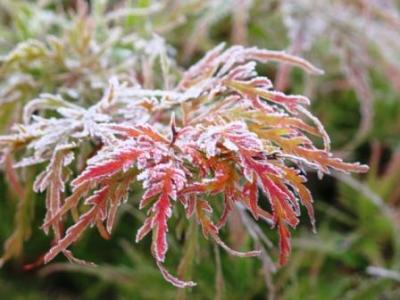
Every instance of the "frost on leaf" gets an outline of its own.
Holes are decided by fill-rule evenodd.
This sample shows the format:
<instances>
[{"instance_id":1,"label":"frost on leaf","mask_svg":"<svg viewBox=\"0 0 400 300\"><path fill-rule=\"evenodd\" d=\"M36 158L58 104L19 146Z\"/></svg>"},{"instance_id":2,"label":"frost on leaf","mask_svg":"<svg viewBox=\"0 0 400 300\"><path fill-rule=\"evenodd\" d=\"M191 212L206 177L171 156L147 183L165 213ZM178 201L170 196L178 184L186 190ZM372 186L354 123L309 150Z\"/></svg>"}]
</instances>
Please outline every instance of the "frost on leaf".
<instances>
[{"instance_id":1,"label":"frost on leaf","mask_svg":"<svg viewBox=\"0 0 400 300\"><path fill-rule=\"evenodd\" d=\"M148 213L136 236L137 243L152 232L151 252L164 278L178 287L194 286L194 282L181 280L170 274L164 266L168 249L168 236L176 212L184 211L183 217L196 220L202 229L204 237L215 242L230 254L242 257L259 255L259 250L243 252L231 249L223 240L220 234L232 212L238 207L245 208L255 219L264 221L277 231L279 236L280 264L286 264L291 249L290 230L298 225L302 205L306 210L314 229L315 225L312 196L306 186L305 170L312 169L323 175L333 169L345 172L366 172L368 167L355 163L347 163L329 153L329 138L319 120L306 110L309 100L302 95L287 95L274 89L269 78L258 76L255 68L257 62L265 63L271 61L286 62L311 73L321 73L318 69L302 59L285 53L237 46L226 49L221 44L184 73L179 83L173 89L163 90L148 89L137 86L120 85L114 79L100 102L86 109L65 103L61 99L48 96L32 101L26 108L27 124L21 125L15 134L0 137L0 145L6 151L25 151L27 158L18 164L19 168L47 161L47 169L36 179L35 188L38 192L47 190L47 215L42 229L54 231L55 243L45 257L47 263L61 252L74 262L68 249L90 226L95 226L104 238L108 238L112 231L120 204L129 199L128 194L134 180L141 184L142 196L137 206ZM65 168L72 163L72 148L74 144L75 163L80 158L84 163L79 175L72 177L64 176ZM48 118L31 115L39 107L56 110L59 118ZM146 123L130 118L135 110L147 113ZM64 232L61 228L70 212L76 222ZM66 183L72 188L72 194L63 197ZM319 149L312 141L320 138L324 146ZM132 113L124 113L128 106ZM89 152L83 151L85 145L89 148ZM261 199L266 199L267 203L260 203Z\"/></svg>"},{"instance_id":2,"label":"frost on leaf","mask_svg":"<svg viewBox=\"0 0 400 300\"><path fill-rule=\"evenodd\" d=\"M330 65L331 72L337 72L345 84L333 84L338 91L344 87L353 89L360 103L361 119L358 130L352 139L346 147L347 151L352 149L365 139L372 127L374 115L374 82L370 75L371 71L378 72L387 78L396 92L399 88L400 61L398 55L400 48L400 30L400 18L398 12L398 2L392 0L378 1L372 0L340 1L320 0L322 1L304 0L293 1L289 0L279 0L282 20L287 30L291 51L299 55L305 55L312 52L314 57L318 57L322 60L330 56L334 58L335 64ZM285 90L290 83L290 66L282 65L277 75L276 84L278 89ZM327 44L330 51L320 51L319 43L322 39Z\"/></svg>"}]
</instances>

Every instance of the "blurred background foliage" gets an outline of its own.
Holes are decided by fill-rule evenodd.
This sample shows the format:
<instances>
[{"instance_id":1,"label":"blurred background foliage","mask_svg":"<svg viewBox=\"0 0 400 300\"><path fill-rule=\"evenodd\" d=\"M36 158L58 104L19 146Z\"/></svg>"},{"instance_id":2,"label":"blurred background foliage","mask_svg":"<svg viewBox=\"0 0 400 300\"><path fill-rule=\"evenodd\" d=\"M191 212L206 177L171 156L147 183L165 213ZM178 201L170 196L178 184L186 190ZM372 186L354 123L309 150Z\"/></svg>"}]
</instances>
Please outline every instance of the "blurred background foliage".
<instances>
[{"instance_id":1,"label":"blurred background foliage","mask_svg":"<svg viewBox=\"0 0 400 300\"><path fill-rule=\"evenodd\" d=\"M198 286L189 290L178 290L164 281L153 262L146 243L134 244L134 233L146 216L128 203L119 217L117 231L107 242L96 234L87 234L73 248L75 255L100 264L95 268L66 264L64 257L45 267L37 263L52 242L39 229L44 212L43 195L33 195L27 183L25 194L31 201L22 201L1 175L0 182L0 241L4 243L13 232L15 238L11 243L13 259L0 268L0 299L400 299L400 151L400 31L399 2L386 0L300 0L192 0L138 1L98 0L87 1L89 10L84 12L79 1L38 0L34 1L0 0L0 55L6 55L19 43L35 44L14 63L0 64L0 130L3 134L16 121L23 104L44 92L59 93L71 100L89 104L98 99L110 76L115 75L127 80L137 76L144 82L155 75L145 71L160 69L154 57L165 55L174 64L187 67L212 47L222 42L233 44L237 43L269 49L282 49L303 56L326 71L324 76L312 78L284 67L262 67L261 73L268 74L281 89L310 96L313 100L312 110L321 119L332 139L334 150L343 157L371 164L370 173L359 177L334 174L319 182L316 174L310 174L309 186L314 195L318 233L313 235L306 221L293 234L293 251L288 265L280 269L274 267L278 250L271 246L263 260L232 258L200 237L197 227L185 220L176 220L170 235L171 254L166 265L179 266L178 274L185 278L196 278ZM251 243L244 225L231 220L226 236L232 245L245 245ZM246 224L262 230L276 245L276 237L266 225ZM49 49L56 51L59 55L46 56ZM82 15L90 14L90 22ZM88 47L94 40L97 47Z\"/></svg>"}]
</instances>

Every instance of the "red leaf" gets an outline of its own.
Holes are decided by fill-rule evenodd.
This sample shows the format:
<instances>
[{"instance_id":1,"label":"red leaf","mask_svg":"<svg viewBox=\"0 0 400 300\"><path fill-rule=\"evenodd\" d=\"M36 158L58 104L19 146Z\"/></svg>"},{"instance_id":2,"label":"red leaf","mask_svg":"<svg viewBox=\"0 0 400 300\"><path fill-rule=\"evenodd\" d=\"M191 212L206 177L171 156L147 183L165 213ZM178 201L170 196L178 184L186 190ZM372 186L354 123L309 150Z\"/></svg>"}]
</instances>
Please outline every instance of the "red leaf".
<instances>
[{"instance_id":1,"label":"red leaf","mask_svg":"<svg viewBox=\"0 0 400 300\"><path fill-rule=\"evenodd\" d=\"M151 209L151 216L148 217L143 225L138 232L136 239L138 241L144 237L152 228L154 231L152 246L152 252L157 261L163 262L168 248L167 237L168 227L167 222L172 212L170 198L176 199L177 192L183 188L184 175L180 170L175 168L172 163L168 164L158 165L154 167L146 170L138 177L145 182L142 185L151 187L151 192L145 192L144 197L149 195L154 196L159 194L158 200L154 203ZM142 205L149 198L142 198Z\"/></svg>"},{"instance_id":2,"label":"red leaf","mask_svg":"<svg viewBox=\"0 0 400 300\"><path fill-rule=\"evenodd\" d=\"M99 211L102 206L101 204L105 201L109 191L109 187L106 186L96 192L91 198L88 198L89 202L94 203L91 209L81 216L77 222L67 230L66 235L53 246L45 256L44 260L46 264L61 252L67 249L72 243L76 241L90 224L95 224L97 220L99 215Z\"/></svg>"},{"instance_id":3,"label":"red leaf","mask_svg":"<svg viewBox=\"0 0 400 300\"><path fill-rule=\"evenodd\" d=\"M257 182L255 178L254 178L252 182L246 184L244 188L243 192L246 196L248 200L250 210L252 214L255 219L258 219L259 215L258 198L258 191Z\"/></svg>"},{"instance_id":4,"label":"red leaf","mask_svg":"<svg viewBox=\"0 0 400 300\"><path fill-rule=\"evenodd\" d=\"M152 249L155 256L157 260L163 262L168 248L167 239L167 232L168 230L167 221L171 214L170 202L168 196L168 194L163 192L159 199L153 208L155 212L154 218L152 220L152 227L155 228L155 237L153 238Z\"/></svg>"},{"instance_id":5,"label":"red leaf","mask_svg":"<svg viewBox=\"0 0 400 300\"><path fill-rule=\"evenodd\" d=\"M105 177L109 177L122 170L124 170L135 162L141 152L137 148L128 148L126 149L118 149L112 152L104 157L103 158L99 152L97 159L101 159L100 161L92 164L78 177L71 183L75 188L83 183L95 181L101 179ZM133 146L132 144L129 146ZM122 147L122 145L119 146Z\"/></svg>"},{"instance_id":6,"label":"red leaf","mask_svg":"<svg viewBox=\"0 0 400 300\"><path fill-rule=\"evenodd\" d=\"M283 220L278 220L279 242L280 254L279 261L280 265L285 265L287 262L288 256L290 255L291 249L290 237L291 237L290 231L288 229Z\"/></svg>"}]
</instances>

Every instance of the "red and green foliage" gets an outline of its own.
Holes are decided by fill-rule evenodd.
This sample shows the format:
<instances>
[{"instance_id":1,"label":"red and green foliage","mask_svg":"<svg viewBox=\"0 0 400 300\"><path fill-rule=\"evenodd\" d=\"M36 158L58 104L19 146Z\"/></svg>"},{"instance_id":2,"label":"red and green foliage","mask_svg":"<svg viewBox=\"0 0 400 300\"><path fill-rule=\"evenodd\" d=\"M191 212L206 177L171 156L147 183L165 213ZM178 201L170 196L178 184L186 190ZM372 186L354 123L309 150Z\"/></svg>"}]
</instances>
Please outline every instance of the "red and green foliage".
<instances>
[{"instance_id":1,"label":"red and green foliage","mask_svg":"<svg viewBox=\"0 0 400 300\"><path fill-rule=\"evenodd\" d=\"M346 163L330 154L329 138L318 120L305 108L310 102L305 96L287 95L274 89L269 78L257 75L256 64L276 61L297 66L312 74L318 74L322 72L303 59L280 52L236 46L226 49L221 44L183 74L180 81L174 88L161 90L144 89L139 85L120 85L116 79L111 80L109 88L98 103L87 109L68 103L58 96L45 95L28 103L25 109L25 123L15 127L15 133L0 137L0 146L6 162L20 157L15 166L21 168L46 162L47 166L34 182L34 191L46 193L47 212L42 230L53 232L54 244L44 258L45 264L62 252L72 261L83 263L72 256L68 249L90 226L95 226L105 239L111 234L118 209L125 201L131 201L128 193L135 181L141 183L143 194L139 204L139 209L147 209L147 217L136 235L137 243L152 232L151 252L165 279L178 287L194 286L194 282L183 281L171 275L163 266L168 248L168 223L173 211L183 211L178 206L183 207L185 214L177 217L195 219L202 229L204 236L214 241L231 254L245 257L258 255L260 251L240 252L232 249L223 242L219 235L231 212L239 207L246 208L255 219L261 219L277 229L279 236L280 264L286 264L291 249L290 230L298 225L302 204L306 209L314 228L315 224L312 197L306 186L305 170L314 169L321 175L330 173L330 169L346 172L366 172L368 167L355 163ZM75 223L64 232L63 226L70 212ZM220 214L215 208L215 203L223 199L224 210ZM17 186L18 176L12 168L6 168ZM316 139L320 139L324 146L320 148L315 145ZM260 203L260 193L264 194L267 203ZM49 116L43 112L49 109L55 111ZM78 176L73 176L75 170L82 170Z\"/></svg>"}]
</instances>

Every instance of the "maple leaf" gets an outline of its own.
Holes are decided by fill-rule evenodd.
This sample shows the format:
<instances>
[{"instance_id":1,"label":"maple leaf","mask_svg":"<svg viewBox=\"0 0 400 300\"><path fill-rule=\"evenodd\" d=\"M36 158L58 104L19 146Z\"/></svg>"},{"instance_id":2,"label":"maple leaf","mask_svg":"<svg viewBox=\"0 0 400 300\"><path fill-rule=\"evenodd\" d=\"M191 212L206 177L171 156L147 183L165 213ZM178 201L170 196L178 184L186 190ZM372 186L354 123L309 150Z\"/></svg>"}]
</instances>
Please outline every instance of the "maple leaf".
<instances>
[{"instance_id":1,"label":"maple leaf","mask_svg":"<svg viewBox=\"0 0 400 300\"><path fill-rule=\"evenodd\" d=\"M201 60L184 73L180 82L173 89L159 90L136 86L128 87L113 80L101 100L87 109L77 107L57 98L47 97L32 101L26 108L26 120L33 120L32 124L26 125L19 134L0 137L0 143L9 154L18 149L35 148L34 157L21 162L17 166L22 167L49 161L46 170L37 178L35 186L38 191L47 190L47 213L43 227L46 232L51 229L55 236L55 244L43 258L46 263L62 252L71 261L80 263L68 249L90 226L95 226L103 238L109 239L120 205L127 200L131 182L141 182L143 192L138 209L147 209L147 216L136 235L136 242L140 241L152 232L151 252L161 273L166 280L178 287L193 287L195 282L182 280L170 274L164 266L167 255L169 225L172 213L181 204L185 218L198 220L205 238L209 238L233 256L248 257L259 255L261 250L243 252L231 249L221 238L220 234L232 212L239 207L247 209L254 218L263 220L279 232L279 263L285 265L291 251L290 230L298 225L302 204L306 209L315 231L315 220L311 194L306 186L305 168L327 175L333 169L348 172L366 172L367 166L344 162L330 153L330 140L319 120L306 110L309 100L301 95L287 95L274 89L270 79L256 75L256 62L278 61L295 65L311 73L320 73L319 69L302 59L280 52L235 46L225 50L222 45L212 50ZM71 149L86 162L79 175L72 179L64 175L65 167L72 162ZM61 118L31 117L35 107L56 109ZM83 145L89 141L95 144L90 156L71 145ZM63 233L61 227L69 212L76 222ZM128 110L147 114L145 119L136 120ZM316 147L310 136L321 139L324 145L322 149ZM62 194L67 183L72 187L72 194L64 198ZM260 203L259 193L264 193L267 203ZM223 204L216 200L223 198Z\"/></svg>"},{"instance_id":2,"label":"maple leaf","mask_svg":"<svg viewBox=\"0 0 400 300\"><path fill-rule=\"evenodd\" d=\"M165 256L168 247L166 234L168 230L167 222L170 217L172 212L170 199L176 201L178 192L182 189L186 182L185 173L180 169L175 167L168 162L167 165L161 164L149 169L147 169L138 175L138 180L143 181L143 186L148 188L143 196L139 207L142 208L147 204L152 197L158 195L158 197L151 209L151 215L145 220L144 224L139 230L136 237L137 243L152 229L156 232L153 238L152 251L157 261L162 262L165 260Z\"/></svg>"}]
</instances>

